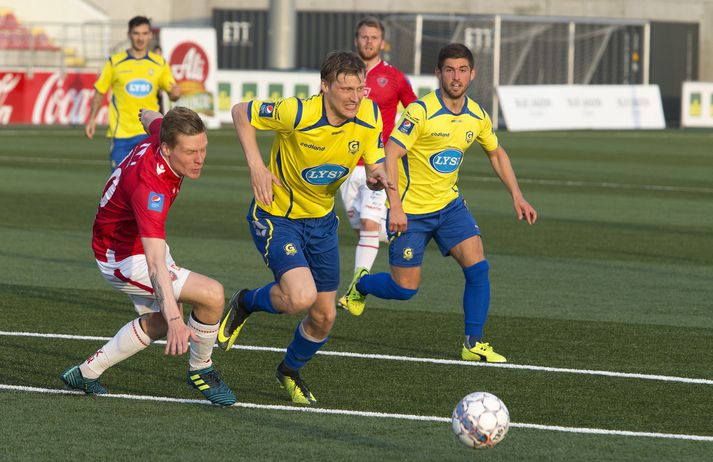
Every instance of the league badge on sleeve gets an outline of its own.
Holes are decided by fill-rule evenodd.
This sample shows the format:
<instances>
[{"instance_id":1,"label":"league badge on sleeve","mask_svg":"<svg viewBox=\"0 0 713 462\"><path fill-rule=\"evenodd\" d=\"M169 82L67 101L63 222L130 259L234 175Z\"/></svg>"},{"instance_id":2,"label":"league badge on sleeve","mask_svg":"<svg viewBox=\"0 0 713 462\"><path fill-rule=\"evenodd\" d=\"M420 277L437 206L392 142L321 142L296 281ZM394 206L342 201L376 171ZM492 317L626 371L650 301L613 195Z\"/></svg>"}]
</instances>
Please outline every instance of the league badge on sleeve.
<instances>
[{"instance_id":1,"label":"league badge on sleeve","mask_svg":"<svg viewBox=\"0 0 713 462\"><path fill-rule=\"evenodd\" d=\"M148 210L158 212L162 212L164 205L164 201L165 199L164 194L154 193L156 192L150 192L148 200Z\"/></svg>"},{"instance_id":2,"label":"league badge on sleeve","mask_svg":"<svg viewBox=\"0 0 713 462\"><path fill-rule=\"evenodd\" d=\"M275 103L271 102L266 102L268 103L262 103L259 109L259 117L273 118L273 112L274 114Z\"/></svg>"},{"instance_id":3,"label":"league badge on sleeve","mask_svg":"<svg viewBox=\"0 0 713 462\"><path fill-rule=\"evenodd\" d=\"M413 130L414 124L413 122L407 119L404 119L401 123L398 128L398 132L399 131L407 135L410 135L411 131Z\"/></svg>"}]
</instances>

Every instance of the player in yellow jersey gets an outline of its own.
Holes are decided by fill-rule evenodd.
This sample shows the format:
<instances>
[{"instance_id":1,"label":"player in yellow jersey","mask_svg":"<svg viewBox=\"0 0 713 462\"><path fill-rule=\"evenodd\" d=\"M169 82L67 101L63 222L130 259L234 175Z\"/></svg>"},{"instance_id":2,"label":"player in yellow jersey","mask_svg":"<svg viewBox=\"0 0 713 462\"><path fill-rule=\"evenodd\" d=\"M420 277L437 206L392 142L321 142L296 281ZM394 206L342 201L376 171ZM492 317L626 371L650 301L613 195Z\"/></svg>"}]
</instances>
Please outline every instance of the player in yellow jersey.
<instances>
[{"instance_id":1,"label":"player in yellow jersey","mask_svg":"<svg viewBox=\"0 0 713 462\"><path fill-rule=\"evenodd\" d=\"M136 16L128 22L128 35L131 45L129 49L113 55L107 60L95 85L95 92L91 106L91 112L85 128L85 135L92 140L96 129L96 116L106 93L111 90L112 94L109 106L109 125L106 137L111 138L110 164L112 172L136 145L147 136L138 119L139 111L144 108L159 111L157 95L159 89L165 90L173 102L180 98L180 89L172 75L166 60L161 56L148 51L152 37L151 26L148 17Z\"/></svg>"},{"instance_id":2,"label":"player in yellow jersey","mask_svg":"<svg viewBox=\"0 0 713 462\"><path fill-rule=\"evenodd\" d=\"M365 65L356 53L336 51L328 54L321 66L321 93L304 100L294 97L276 101L252 101L235 105L232 110L234 124L248 163L255 198L247 216L254 242L260 254L274 275L274 282L252 290L243 289L233 295L222 321L218 337L218 345L227 350L232 346L249 315L255 311L292 314L309 312L297 327L284 359L277 368L276 377L295 403L312 404L317 401L300 376L300 370L326 342L336 318L335 298L339 280L338 220L334 212L334 197L342 183L353 170L360 158L364 159L369 187L376 190L389 186L383 163L382 122L377 104L364 98ZM256 129L275 131L275 138L271 149L269 168L263 164L256 138Z\"/></svg>"},{"instance_id":3,"label":"player in yellow jersey","mask_svg":"<svg viewBox=\"0 0 713 462\"><path fill-rule=\"evenodd\" d=\"M443 256L452 255L462 268L466 280L463 300L465 320L465 339L461 354L462 359L492 362L506 362L506 358L493 350L489 344L481 340L490 302L489 266L484 254L479 228L460 195L456 184L460 165L467 150L476 141L485 152L495 172L510 192L517 217L533 225L537 218L536 210L523 198L507 153L499 144L488 115L477 103L466 96L469 84L475 77L473 55L463 44L450 44L439 51L436 73L440 88L409 105L391 135L386 147L386 169L391 178L399 178L398 191L387 190L390 205L388 225L392 238L389 250L391 272L369 275L365 270L357 274L347 292L339 304L357 316L363 312L366 295L372 294L380 298L407 300L416 294L420 284L421 268L425 247L431 239L435 240Z\"/></svg>"}]
</instances>

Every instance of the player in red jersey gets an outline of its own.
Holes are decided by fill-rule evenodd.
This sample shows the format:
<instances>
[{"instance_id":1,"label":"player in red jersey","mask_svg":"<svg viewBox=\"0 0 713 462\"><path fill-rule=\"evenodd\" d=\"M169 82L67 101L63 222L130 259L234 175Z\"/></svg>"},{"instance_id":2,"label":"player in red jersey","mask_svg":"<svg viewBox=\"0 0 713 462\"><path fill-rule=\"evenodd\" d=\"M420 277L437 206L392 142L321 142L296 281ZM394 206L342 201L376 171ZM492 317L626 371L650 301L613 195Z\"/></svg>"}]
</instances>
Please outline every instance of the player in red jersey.
<instances>
[{"instance_id":1,"label":"player in red jersey","mask_svg":"<svg viewBox=\"0 0 713 462\"><path fill-rule=\"evenodd\" d=\"M405 107L417 99L408 80L402 72L381 59L380 54L384 47L384 39L385 29L383 23L375 17L366 17L356 25L355 44L358 54L367 66L365 89L365 96L376 102L382 115L383 123L382 141L385 144L394 126L399 102ZM366 185L366 177L363 162L360 160L353 173L340 187L340 193L345 206L350 223L357 233L359 241L356 249L354 271L356 276L363 269L370 271L377 255L380 240L386 242L386 195L384 191L372 191Z\"/></svg>"},{"instance_id":2,"label":"player in red jersey","mask_svg":"<svg viewBox=\"0 0 713 462\"><path fill-rule=\"evenodd\" d=\"M195 180L200 176L206 154L207 138L205 126L195 111L178 106L163 117L157 112L142 109L140 119L149 136L134 148L113 173L103 191L94 224L92 246L100 272L110 285L127 294L132 301L139 316L127 324L107 343L80 365L71 367L61 374L60 378L68 388L81 390L88 394L107 393L97 379L107 369L146 348L153 341L166 337L165 355L180 355L189 350L188 382L214 404L231 405L236 401L235 396L213 368L211 357L224 305L224 289L219 282L176 265L167 246L164 227L168 212L180 189L184 176ZM182 308L184 301L193 307L188 323L184 323Z\"/></svg>"}]
</instances>

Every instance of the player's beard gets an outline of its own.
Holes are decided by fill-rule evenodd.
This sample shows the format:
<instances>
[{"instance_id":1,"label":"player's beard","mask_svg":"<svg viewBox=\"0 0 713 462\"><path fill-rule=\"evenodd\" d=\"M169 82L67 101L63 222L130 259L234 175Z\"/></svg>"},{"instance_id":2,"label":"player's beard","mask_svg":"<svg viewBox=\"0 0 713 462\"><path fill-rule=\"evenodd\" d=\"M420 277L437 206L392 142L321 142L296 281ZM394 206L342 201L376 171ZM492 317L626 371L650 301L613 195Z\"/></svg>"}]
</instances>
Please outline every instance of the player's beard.
<instances>
[{"instance_id":1,"label":"player's beard","mask_svg":"<svg viewBox=\"0 0 713 462\"><path fill-rule=\"evenodd\" d=\"M375 48L370 51L365 50L361 49L358 50L359 55L362 60L363 61L367 62L374 59L375 58L379 55L380 51L380 50Z\"/></svg>"},{"instance_id":2,"label":"player's beard","mask_svg":"<svg viewBox=\"0 0 713 462\"><path fill-rule=\"evenodd\" d=\"M456 89L455 91L443 82L441 82L441 87L448 98L453 99L457 99L463 96L467 92L469 85L467 84L461 84L460 88Z\"/></svg>"}]
</instances>

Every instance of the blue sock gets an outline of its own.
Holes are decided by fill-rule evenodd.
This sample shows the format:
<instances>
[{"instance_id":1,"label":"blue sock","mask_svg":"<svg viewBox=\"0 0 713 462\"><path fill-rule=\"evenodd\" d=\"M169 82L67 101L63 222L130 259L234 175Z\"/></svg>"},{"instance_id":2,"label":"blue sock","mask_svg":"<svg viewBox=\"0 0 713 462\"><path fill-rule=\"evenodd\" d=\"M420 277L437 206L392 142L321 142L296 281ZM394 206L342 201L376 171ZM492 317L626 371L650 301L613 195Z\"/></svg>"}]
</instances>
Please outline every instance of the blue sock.
<instances>
[{"instance_id":1,"label":"blue sock","mask_svg":"<svg viewBox=\"0 0 713 462\"><path fill-rule=\"evenodd\" d=\"M290 369L297 371L305 365L327 341L328 337L319 342L314 342L304 337L302 333L299 324L295 331L293 340L288 347L284 360L284 364Z\"/></svg>"},{"instance_id":2,"label":"blue sock","mask_svg":"<svg viewBox=\"0 0 713 462\"><path fill-rule=\"evenodd\" d=\"M490 285L488 276L489 266L487 259L483 261L463 269L464 274L466 279L463 300L464 315L465 321L465 335L469 337L469 341L481 341L482 335L489 308L490 298Z\"/></svg>"},{"instance_id":3,"label":"blue sock","mask_svg":"<svg viewBox=\"0 0 713 462\"><path fill-rule=\"evenodd\" d=\"M409 289L399 286L392 278L390 273L383 272L363 276L356 285L357 290L364 295L370 294L383 299L388 299L407 300L413 297L418 291L418 289Z\"/></svg>"},{"instance_id":4,"label":"blue sock","mask_svg":"<svg viewBox=\"0 0 713 462\"><path fill-rule=\"evenodd\" d=\"M248 312L262 311L274 314L280 314L280 312L275 309L270 299L270 289L277 283L271 282L264 286L259 288L247 291L243 299L244 305Z\"/></svg>"}]
</instances>

